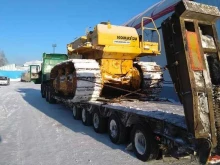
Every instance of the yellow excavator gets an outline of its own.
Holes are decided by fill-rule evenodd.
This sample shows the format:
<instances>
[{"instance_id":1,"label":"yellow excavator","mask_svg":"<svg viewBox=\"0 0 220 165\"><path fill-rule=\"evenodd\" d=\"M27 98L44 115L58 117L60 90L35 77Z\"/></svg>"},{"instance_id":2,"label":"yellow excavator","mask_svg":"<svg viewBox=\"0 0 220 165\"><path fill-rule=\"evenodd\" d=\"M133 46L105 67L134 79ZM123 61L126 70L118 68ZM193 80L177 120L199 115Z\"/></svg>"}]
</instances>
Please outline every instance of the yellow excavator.
<instances>
[{"instance_id":1,"label":"yellow excavator","mask_svg":"<svg viewBox=\"0 0 220 165\"><path fill-rule=\"evenodd\" d=\"M51 72L51 78L54 79L53 84L56 93L59 93L66 96L73 97L73 102L93 100L97 99L100 96L109 96L109 91L113 94L112 90L132 93L144 94L143 96L147 98L157 98L161 90L163 77L161 67L154 62L140 62L138 57L149 56L156 56L160 54L160 35L153 20L146 17L142 19L142 35L138 35L137 31L134 27L119 26L113 25L109 22L103 22L95 26L93 31L89 31L86 36L82 36L71 43L67 45L69 60L62 63L54 67ZM145 41L144 34L147 30L156 31L158 35L158 42ZM148 28L143 26L143 22L147 20L151 21L154 26L153 28Z\"/></svg>"}]
</instances>

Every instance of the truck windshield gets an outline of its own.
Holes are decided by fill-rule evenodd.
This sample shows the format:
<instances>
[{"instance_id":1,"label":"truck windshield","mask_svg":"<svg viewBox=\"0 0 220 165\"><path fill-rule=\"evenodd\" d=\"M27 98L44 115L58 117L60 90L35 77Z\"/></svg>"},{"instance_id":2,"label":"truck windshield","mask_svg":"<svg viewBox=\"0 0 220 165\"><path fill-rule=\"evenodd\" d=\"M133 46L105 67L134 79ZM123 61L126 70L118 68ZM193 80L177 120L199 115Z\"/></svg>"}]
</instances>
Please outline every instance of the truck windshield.
<instances>
[{"instance_id":1,"label":"truck windshield","mask_svg":"<svg viewBox=\"0 0 220 165\"><path fill-rule=\"evenodd\" d=\"M44 71L45 73L49 73L54 66L59 63L65 60L61 59L45 59Z\"/></svg>"}]
</instances>

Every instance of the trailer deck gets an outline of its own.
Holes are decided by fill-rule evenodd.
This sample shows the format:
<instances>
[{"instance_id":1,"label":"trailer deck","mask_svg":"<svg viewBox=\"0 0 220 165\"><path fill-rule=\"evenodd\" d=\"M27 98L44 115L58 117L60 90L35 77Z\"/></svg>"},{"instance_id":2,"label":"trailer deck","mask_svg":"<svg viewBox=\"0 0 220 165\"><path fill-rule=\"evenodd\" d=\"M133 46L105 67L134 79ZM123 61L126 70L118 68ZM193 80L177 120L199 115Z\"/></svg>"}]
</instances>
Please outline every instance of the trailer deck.
<instances>
[{"instance_id":1,"label":"trailer deck","mask_svg":"<svg viewBox=\"0 0 220 165\"><path fill-rule=\"evenodd\" d=\"M131 101L122 101L119 103L109 103L97 101L94 101L88 102L94 105L100 106L116 110L120 110L122 111L131 113L156 119L169 123L187 130L187 127L185 121L184 110L182 105L181 104L168 102L162 101L140 101L135 100Z\"/></svg>"}]
</instances>

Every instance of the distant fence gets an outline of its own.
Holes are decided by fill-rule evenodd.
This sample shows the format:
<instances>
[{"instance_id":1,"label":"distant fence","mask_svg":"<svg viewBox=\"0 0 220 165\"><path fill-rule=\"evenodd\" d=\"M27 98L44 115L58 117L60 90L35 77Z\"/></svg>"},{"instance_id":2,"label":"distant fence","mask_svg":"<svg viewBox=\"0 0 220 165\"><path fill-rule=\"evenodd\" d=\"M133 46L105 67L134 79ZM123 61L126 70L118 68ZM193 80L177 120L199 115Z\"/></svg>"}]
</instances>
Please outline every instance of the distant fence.
<instances>
[{"instance_id":1,"label":"distant fence","mask_svg":"<svg viewBox=\"0 0 220 165\"><path fill-rule=\"evenodd\" d=\"M22 74L23 73L26 71L8 71L0 70L0 76L6 76L10 78L11 79L20 79Z\"/></svg>"}]
</instances>

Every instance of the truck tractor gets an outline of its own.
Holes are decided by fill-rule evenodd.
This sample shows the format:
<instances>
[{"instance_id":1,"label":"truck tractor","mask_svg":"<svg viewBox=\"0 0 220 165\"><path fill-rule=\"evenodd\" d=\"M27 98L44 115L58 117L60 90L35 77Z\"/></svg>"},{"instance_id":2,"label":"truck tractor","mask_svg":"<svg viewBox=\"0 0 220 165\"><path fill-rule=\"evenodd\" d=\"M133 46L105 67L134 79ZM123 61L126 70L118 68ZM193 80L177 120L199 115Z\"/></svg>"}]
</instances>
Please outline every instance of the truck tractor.
<instances>
[{"instance_id":1,"label":"truck tractor","mask_svg":"<svg viewBox=\"0 0 220 165\"><path fill-rule=\"evenodd\" d=\"M43 53L43 58L42 56L43 62L42 61L41 71L37 74L39 74L38 79L34 79L36 84L41 84L41 94L42 98L49 97L47 97L48 93L47 90L48 92L50 81L50 76L51 70L54 66L63 61L67 60L68 58L66 54L53 54L55 53L49 54ZM31 80L33 81L33 77Z\"/></svg>"}]
</instances>

